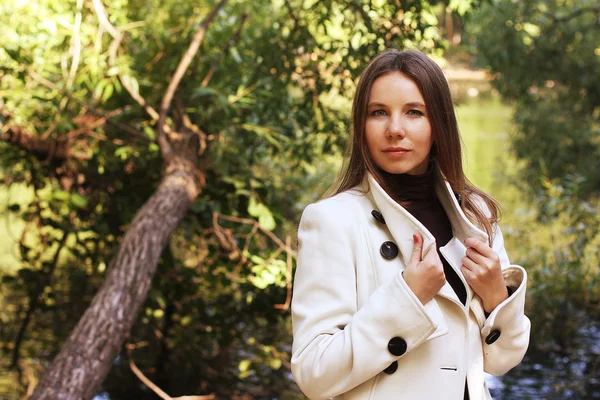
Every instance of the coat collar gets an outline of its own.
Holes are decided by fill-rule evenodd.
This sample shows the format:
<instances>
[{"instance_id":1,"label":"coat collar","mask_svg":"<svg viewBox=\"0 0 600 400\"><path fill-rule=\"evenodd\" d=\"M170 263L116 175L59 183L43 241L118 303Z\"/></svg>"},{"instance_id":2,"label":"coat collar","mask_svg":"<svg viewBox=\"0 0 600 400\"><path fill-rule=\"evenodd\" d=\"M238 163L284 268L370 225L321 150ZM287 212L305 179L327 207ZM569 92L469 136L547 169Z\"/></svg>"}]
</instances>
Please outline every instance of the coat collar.
<instances>
[{"instance_id":1,"label":"coat collar","mask_svg":"<svg viewBox=\"0 0 600 400\"><path fill-rule=\"evenodd\" d=\"M378 210L383 216L387 226L397 245L403 258L405 265L409 263L413 247L413 234L419 234L424 238L423 255L435 241L432 234L426 229L424 225L415 218L409 212L390 197L369 172L362 184ZM468 220L460 206L449 183L444 178L438 171L435 183L435 191L451 223L454 237L462 243L469 237L474 237L487 243L488 235Z\"/></svg>"}]
</instances>

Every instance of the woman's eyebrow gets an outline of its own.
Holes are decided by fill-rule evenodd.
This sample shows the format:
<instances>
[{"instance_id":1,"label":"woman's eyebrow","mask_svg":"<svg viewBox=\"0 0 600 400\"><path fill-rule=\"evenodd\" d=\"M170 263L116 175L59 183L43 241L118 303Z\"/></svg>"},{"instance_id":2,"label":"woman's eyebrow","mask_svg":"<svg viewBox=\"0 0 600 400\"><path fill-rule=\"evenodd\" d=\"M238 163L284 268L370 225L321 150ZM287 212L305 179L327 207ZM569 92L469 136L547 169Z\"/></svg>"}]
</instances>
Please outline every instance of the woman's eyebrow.
<instances>
[{"instance_id":1,"label":"woman's eyebrow","mask_svg":"<svg viewBox=\"0 0 600 400\"><path fill-rule=\"evenodd\" d=\"M420 102L410 102L406 104L406 106L413 107L421 107L425 108L426 107L425 104L424 104Z\"/></svg>"},{"instance_id":2,"label":"woman's eyebrow","mask_svg":"<svg viewBox=\"0 0 600 400\"><path fill-rule=\"evenodd\" d=\"M406 107L419 107L426 108L425 104L424 104L420 102L410 102L403 105ZM375 107L373 106L380 107L386 107L386 105L382 103L378 102L372 102L368 104L368 107Z\"/></svg>"}]
</instances>

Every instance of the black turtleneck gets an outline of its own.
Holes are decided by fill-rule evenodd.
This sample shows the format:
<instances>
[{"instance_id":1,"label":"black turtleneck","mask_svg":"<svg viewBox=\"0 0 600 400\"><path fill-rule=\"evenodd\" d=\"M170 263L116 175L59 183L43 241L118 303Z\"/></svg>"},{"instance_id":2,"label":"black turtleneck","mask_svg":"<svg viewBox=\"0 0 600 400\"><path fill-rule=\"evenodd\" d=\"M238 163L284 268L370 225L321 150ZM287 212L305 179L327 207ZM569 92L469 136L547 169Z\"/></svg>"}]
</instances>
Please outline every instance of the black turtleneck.
<instances>
[{"instance_id":1,"label":"black turtleneck","mask_svg":"<svg viewBox=\"0 0 600 400\"><path fill-rule=\"evenodd\" d=\"M426 173L420 175L398 174L391 174L379 169L378 171L384 181L385 189L392 198L401 205L427 228L435 238L438 254L443 264L446 279L456 293L462 303L466 305L466 289L456 272L448 263L438 249L449 242L453 236L452 227L447 215L435 193L434 187L435 175L435 169L430 167Z\"/></svg>"}]
</instances>

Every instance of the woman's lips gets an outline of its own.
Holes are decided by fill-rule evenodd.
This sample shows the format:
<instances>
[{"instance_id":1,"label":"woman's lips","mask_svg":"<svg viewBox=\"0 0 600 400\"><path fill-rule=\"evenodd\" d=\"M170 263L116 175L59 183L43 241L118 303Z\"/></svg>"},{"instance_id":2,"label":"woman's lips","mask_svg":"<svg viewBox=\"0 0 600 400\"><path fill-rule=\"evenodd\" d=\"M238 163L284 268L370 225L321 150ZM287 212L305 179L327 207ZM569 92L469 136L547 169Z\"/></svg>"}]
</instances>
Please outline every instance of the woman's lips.
<instances>
[{"instance_id":1,"label":"woman's lips","mask_svg":"<svg viewBox=\"0 0 600 400\"><path fill-rule=\"evenodd\" d=\"M394 158L397 158L401 157L409 152L410 150L404 148L396 147L391 147L383 150L384 154L385 152L387 156Z\"/></svg>"}]
</instances>

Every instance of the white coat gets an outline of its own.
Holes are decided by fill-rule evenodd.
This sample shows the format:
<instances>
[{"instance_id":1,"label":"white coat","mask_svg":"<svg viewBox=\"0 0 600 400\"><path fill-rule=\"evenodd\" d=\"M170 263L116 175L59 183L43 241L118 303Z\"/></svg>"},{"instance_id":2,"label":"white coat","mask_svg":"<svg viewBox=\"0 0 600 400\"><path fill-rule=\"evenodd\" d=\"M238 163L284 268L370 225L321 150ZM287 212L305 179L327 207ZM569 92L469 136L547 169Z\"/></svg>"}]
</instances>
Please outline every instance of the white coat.
<instances>
[{"instance_id":1,"label":"white coat","mask_svg":"<svg viewBox=\"0 0 600 400\"><path fill-rule=\"evenodd\" d=\"M301 389L310 399L380 400L399 399L422 400L462 400L466 379L471 400L492 399L484 381L484 371L494 375L504 374L521 361L529 344L530 323L524 312L526 284L526 272L522 267L509 264L500 229L496 225L492 248L500 258L505 282L515 292L486 318L481 300L466 283L460 268L466 249L462 242L468 237L474 237L488 243L488 236L466 218L449 184L441 178L437 178L436 193L452 224L453 238L439 250L467 287L467 308L463 305L447 282L432 300L423 305L406 284L401 273L410 260L415 232L424 238L423 255L435 239L425 227L386 193L370 174L362 185L307 207L302 215L298 235L299 246L292 305L293 340L291 365L294 378ZM400 255L392 259L383 258L380 248L385 241L396 243ZM385 219L383 224L371 215L373 210L379 211Z\"/></svg>"}]
</instances>

